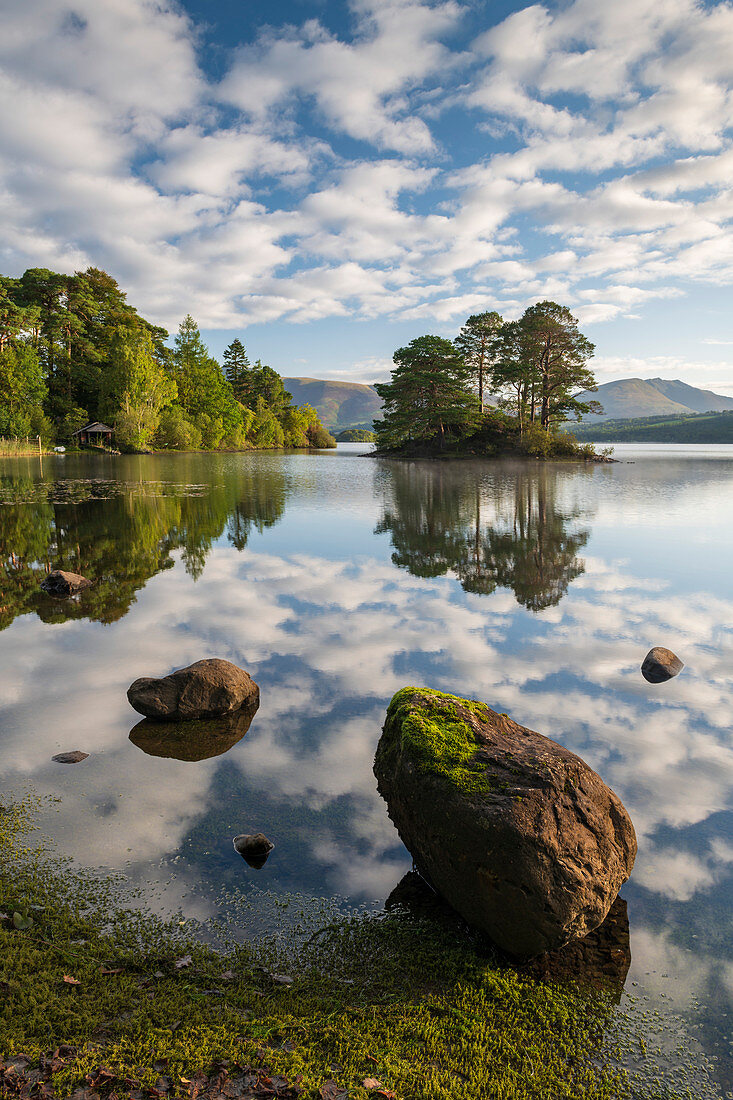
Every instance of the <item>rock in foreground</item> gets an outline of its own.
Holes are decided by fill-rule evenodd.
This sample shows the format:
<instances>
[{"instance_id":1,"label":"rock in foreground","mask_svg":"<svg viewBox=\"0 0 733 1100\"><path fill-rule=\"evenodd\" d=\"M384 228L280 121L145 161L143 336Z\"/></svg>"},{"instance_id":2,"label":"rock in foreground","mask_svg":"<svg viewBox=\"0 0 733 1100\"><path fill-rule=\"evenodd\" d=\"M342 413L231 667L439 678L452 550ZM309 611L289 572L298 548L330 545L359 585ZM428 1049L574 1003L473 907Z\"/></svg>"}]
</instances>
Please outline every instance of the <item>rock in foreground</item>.
<instances>
[{"instance_id":1,"label":"rock in foreground","mask_svg":"<svg viewBox=\"0 0 733 1100\"><path fill-rule=\"evenodd\" d=\"M373 768L391 817L420 871L469 924L483 931L506 952L527 958L587 935L603 921L633 865L637 846L632 822L619 799L581 758L543 735L523 727L485 705L425 689L405 688L392 698Z\"/></svg>"},{"instance_id":2,"label":"rock in foreground","mask_svg":"<svg viewBox=\"0 0 733 1100\"><path fill-rule=\"evenodd\" d=\"M663 647L653 647L646 656L641 667L642 674L647 681L655 684L664 682L678 675L684 667L684 663L670 650Z\"/></svg>"},{"instance_id":3,"label":"rock in foreground","mask_svg":"<svg viewBox=\"0 0 733 1100\"><path fill-rule=\"evenodd\" d=\"M223 659L204 659L161 678L140 678L131 685L127 693L128 700L135 710L149 718L173 721L211 718L228 714L244 706L259 704L259 688L246 671Z\"/></svg>"},{"instance_id":4,"label":"rock in foreground","mask_svg":"<svg viewBox=\"0 0 733 1100\"><path fill-rule=\"evenodd\" d=\"M54 570L45 577L40 586L45 591L51 595L65 597L73 595L91 585L91 581L79 574L62 570Z\"/></svg>"}]
</instances>

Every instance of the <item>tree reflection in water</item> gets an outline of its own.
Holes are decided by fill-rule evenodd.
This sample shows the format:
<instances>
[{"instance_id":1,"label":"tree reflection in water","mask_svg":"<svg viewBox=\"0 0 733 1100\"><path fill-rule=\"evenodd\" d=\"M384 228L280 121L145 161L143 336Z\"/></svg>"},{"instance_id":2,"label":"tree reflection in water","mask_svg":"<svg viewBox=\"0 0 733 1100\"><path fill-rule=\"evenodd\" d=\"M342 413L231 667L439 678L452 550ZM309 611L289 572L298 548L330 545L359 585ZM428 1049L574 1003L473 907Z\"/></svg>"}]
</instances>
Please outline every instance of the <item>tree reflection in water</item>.
<instances>
[{"instance_id":1,"label":"tree reflection in water","mask_svg":"<svg viewBox=\"0 0 733 1100\"><path fill-rule=\"evenodd\" d=\"M418 577L434 577L453 572L467 592L489 594L499 587L511 589L520 604L535 613L559 603L571 582L584 572L584 563L577 553L586 545L590 531L577 525L582 510L561 500L568 471L555 465L503 465L500 476L486 477L486 466L463 462L455 464L409 462L389 464L380 475L385 504L375 533L389 532L394 550L392 563ZM579 475L574 465L571 476Z\"/></svg>"},{"instance_id":2,"label":"tree reflection in water","mask_svg":"<svg viewBox=\"0 0 733 1100\"><path fill-rule=\"evenodd\" d=\"M151 481L149 467L137 479L63 479L6 474L0 482L0 630L9 626L19 614L35 613L46 623L86 618L107 624L122 618L150 577L174 565L173 552L178 551L186 571L197 580L215 541L225 534L238 551L243 549L253 528L259 531L278 522L285 508L286 476L270 469L265 478L256 476L251 468L241 467L235 476L209 478L206 484L193 483L193 478L201 475L201 465L186 470L178 459L179 482ZM57 600L40 591L40 582L51 569L62 569L86 575L94 584L73 599ZM130 475L129 465L120 472Z\"/></svg>"}]
</instances>

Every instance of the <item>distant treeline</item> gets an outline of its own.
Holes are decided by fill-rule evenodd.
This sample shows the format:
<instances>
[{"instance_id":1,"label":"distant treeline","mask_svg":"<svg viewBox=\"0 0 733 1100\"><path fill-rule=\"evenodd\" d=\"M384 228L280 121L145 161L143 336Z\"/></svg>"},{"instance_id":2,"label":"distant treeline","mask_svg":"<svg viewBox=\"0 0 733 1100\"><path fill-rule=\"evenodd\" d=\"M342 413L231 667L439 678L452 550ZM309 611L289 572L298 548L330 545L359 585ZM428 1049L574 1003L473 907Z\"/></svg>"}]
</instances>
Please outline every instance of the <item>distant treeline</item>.
<instances>
[{"instance_id":1,"label":"distant treeline","mask_svg":"<svg viewBox=\"0 0 733 1100\"><path fill-rule=\"evenodd\" d=\"M376 438L374 431L361 428L349 428L335 435L336 442L374 442Z\"/></svg>"},{"instance_id":2,"label":"distant treeline","mask_svg":"<svg viewBox=\"0 0 733 1100\"><path fill-rule=\"evenodd\" d=\"M40 436L42 440L71 443L77 430L92 421L106 422L115 429L116 443L124 449L139 450L148 448L205 449L248 447L319 447L336 445L311 406L294 406L278 372L258 360L251 366L242 343L237 339L225 350L223 368L209 353L190 314L182 321L172 349L167 345L168 333L139 315L111 275L94 267L70 276L35 267L18 279L0 276L0 437Z\"/></svg>"},{"instance_id":3,"label":"distant treeline","mask_svg":"<svg viewBox=\"0 0 733 1100\"><path fill-rule=\"evenodd\" d=\"M579 441L612 442L733 443L733 410L727 412L692 414L685 416L659 416L610 420L590 425L572 426L572 433Z\"/></svg>"}]
</instances>

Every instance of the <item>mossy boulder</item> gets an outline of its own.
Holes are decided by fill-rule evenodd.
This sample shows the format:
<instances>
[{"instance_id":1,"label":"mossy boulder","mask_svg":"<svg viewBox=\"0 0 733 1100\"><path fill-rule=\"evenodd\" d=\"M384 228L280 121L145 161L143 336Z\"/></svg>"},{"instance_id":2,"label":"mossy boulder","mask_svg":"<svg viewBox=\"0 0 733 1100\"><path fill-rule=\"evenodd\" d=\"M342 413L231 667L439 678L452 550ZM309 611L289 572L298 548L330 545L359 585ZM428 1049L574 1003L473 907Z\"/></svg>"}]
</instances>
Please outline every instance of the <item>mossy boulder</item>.
<instances>
[{"instance_id":1,"label":"mossy boulder","mask_svg":"<svg viewBox=\"0 0 733 1100\"><path fill-rule=\"evenodd\" d=\"M582 759L547 737L521 726L483 704L423 688L403 688L391 701L374 763L378 786L402 840L420 871L469 924L483 931L504 950L520 958L534 956L586 935L602 923L633 865L637 846L632 822L618 797Z\"/></svg>"}]
</instances>

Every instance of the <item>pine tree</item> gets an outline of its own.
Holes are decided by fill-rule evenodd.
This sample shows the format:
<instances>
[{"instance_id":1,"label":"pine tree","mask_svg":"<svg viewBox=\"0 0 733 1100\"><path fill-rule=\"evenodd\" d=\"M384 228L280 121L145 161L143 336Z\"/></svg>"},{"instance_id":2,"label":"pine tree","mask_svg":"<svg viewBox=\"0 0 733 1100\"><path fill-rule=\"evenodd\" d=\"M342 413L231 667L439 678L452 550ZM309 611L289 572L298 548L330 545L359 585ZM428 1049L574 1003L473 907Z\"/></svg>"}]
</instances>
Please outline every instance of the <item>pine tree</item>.
<instances>
[{"instance_id":1,"label":"pine tree","mask_svg":"<svg viewBox=\"0 0 733 1100\"><path fill-rule=\"evenodd\" d=\"M224 364L224 372L232 387L236 399L244 404L247 382L250 371L250 365L245 348L239 339L235 339L226 349L223 354Z\"/></svg>"},{"instance_id":2,"label":"pine tree","mask_svg":"<svg viewBox=\"0 0 733 1100\"><path fill-rule=\"evenodd\" d=\"M472 370L477 380L480 411L484 412L484 381L492 361L491 350L493 339L503 322L501 315L494 311L469 316L454 343L466 363Z\"/></svg>"},{"instance_id":3,"label":"pine tree","mask_svg":"<svg viewBox=\"0 0 733 1100\"><path fill-rule=\"evenodd\" d=\"M394 356L395 367L389 383L376 384L375 388L384 403L382 420L374 423L378 450L396 449L406 444L436 442L440 450L444 448L447 434L459 435L476 427L478 420L478 402L471 390L471 371L452 342L436 336L426 335L397 350Z\"/></svg>"}]
</instances>

